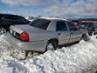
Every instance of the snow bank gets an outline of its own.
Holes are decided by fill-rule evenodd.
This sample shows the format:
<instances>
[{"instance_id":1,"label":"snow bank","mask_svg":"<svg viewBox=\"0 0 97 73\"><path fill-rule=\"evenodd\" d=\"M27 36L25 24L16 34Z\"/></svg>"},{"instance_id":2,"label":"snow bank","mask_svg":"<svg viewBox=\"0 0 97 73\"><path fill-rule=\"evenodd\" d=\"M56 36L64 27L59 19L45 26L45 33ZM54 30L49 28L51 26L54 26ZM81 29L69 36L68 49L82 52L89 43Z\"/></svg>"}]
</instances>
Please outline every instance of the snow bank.
<instances>
[{"instance_id":1,"label":"snow bank","mask_svg":"<svg viewBox=\"0 0 97 73\"><path fill-rule=\"evenodd\" d=\"M2 55L0 59L0 73L95 73L95 72L97 68L97 41L96 36L92 36L90 41L89 42L85 42L82 40L79 44L73 45L69 47L63 47L62 49L58 49L54 51L49 51L43 54L44 55L37 56L31 59L27 59L23 61L20 61L13 58L9 55L8 49L12 49L12 45L10 44L6 41L4 41L4 38L3 40L1 36L0 39L0 49L2 50L0 54ZM7 51L7 53L3 53L5 52Z\"/></svg>"}]
</instances>

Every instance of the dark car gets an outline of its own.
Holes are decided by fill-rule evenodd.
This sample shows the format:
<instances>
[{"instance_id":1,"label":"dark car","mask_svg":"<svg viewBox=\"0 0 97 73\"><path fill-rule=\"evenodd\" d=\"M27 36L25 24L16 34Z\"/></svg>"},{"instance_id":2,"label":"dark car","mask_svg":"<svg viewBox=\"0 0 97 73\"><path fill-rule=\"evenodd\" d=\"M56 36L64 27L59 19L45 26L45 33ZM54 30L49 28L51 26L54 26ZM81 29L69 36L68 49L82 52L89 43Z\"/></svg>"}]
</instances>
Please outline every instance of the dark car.
<instances>
[{"instance_id":1,"label":"dark car","mask_svg":"<svg viewBox=\"0 0 97 73\"><path fill-rule=\"evenodd\" d=\"M83 24L82 22L80 26L87 29L88 30L88 34L90 35L94 34L92 33L95 32L95 28L94 23L91 23L87 22L89 23L84 22Z\"/></svg>"},{"instance_id":2,"label":"dark car","mask_svg":"<svg viewBox=\"0 0 97 73\"><path fill-rule=\"evenodd\" d=\"M23 17L18 15L6 14L0 14L0 32L1 34L7 31L9 31L10 24L11 25L15 25L24 24L28 24L30 22L28 20Z\"/></svg>"},{"instance_id":3,"label":"dark car","mask_svg":"<svg viewBox=\"0 0 97 73\"><path fill-rule=\"evenodd\" d=\"M96 24L97 26L97 24L94 23L97 23L97 19L95 18L84 18L82 19L71 19L72 22L81 28L86 29L87 29L89 35L93 35L92 34L97 32L95 31L97 27Z\"/></svg>"}]
</instances>

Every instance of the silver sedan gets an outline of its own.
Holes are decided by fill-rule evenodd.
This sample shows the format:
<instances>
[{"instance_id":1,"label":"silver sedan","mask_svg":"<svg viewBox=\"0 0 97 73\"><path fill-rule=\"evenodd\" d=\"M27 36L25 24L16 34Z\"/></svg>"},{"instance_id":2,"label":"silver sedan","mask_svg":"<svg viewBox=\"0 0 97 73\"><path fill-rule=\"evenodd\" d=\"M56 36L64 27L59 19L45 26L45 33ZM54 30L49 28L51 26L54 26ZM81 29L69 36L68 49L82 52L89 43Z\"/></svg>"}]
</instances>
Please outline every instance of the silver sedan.
<instances>
[{"instance_id":1,"label":"silver sedan","mask_svg":"<svg viewBox=\"0 0 97 73\"><path fill-rule=\"evenodd\" d=\"M85 41L86 39L86 41L89 40L88 36L85 34L87 34L87 30L83 29L81 29L77 27L69 21L65 19L61 18L52 18L46 17L42 17L40 18L39 18L31 22L30 24L26 25L15 25L10 27L10 33L7 33L6 36L8 37L4 37L7 41L16 47L17 47L23 50L30 51L44 52L48 50L53 50L55 49L60 45L76 42L80 41L83 37Z\"/></svg>"}]
</instances>

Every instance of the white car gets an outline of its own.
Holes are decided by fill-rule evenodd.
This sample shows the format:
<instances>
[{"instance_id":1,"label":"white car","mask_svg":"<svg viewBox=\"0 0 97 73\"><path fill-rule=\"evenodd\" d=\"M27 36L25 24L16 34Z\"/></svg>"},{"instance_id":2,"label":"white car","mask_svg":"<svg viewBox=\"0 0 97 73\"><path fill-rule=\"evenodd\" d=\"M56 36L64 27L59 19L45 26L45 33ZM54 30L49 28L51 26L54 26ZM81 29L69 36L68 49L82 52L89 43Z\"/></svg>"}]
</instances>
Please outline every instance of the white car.
<instances>
[{"instance_id":1,"label":"white car","mask_svg":"<svg viewBox=\"0 0 97 73\"><path fill-rule=\"evenodd\" d=\"M61 18L52 18L46 17L43 17L39 18L31 22L30 24L26 25L15 25L10 27L10 33L6 34L7 37L6 38L7 41L13 45L23 50L28 51L43 52L47 51L48 50L53 50L55 49L60 45L76 42L80 41L82 38L86 41L90 40L89 39L87 35L87 30L78 28L73 24L69 21L65 19Z\"/></svg>"}]
</instances>

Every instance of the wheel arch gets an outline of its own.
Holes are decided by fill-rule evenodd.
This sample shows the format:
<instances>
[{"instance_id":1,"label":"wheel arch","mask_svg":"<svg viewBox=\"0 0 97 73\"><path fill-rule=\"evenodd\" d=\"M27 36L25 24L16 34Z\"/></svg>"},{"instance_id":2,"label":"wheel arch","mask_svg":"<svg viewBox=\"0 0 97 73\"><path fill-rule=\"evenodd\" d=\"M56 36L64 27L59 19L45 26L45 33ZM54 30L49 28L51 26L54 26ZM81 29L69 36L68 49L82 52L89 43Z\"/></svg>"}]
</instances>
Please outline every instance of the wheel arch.
<instances>
[{"instance_id":1,"label":"wheel arch","mask_svg":"<svg viewBox=\"0 0 97 73\"><path fill-rule=\"evenodd\" d=\"M53 41L57 42L58 45L59 41L57 38L51 38L53 39L49 39L48 42L53 42L51 41L55 42Z\"/></svg>"},{"instance_id":2,"label":"wheel arch","mask_svg":"<svg viewBox=\"0 0 97 73\"><path fill-rule=\"evenodd\" d=\"M57 46L59 42L57 38L51 38L53 39L49 39L47 42L47 44L51 42L56 42ZM46 47L45 50L46 51L47 51ZM47 45L46 46L47 48Z\"/></svg>"}]
</instances>

